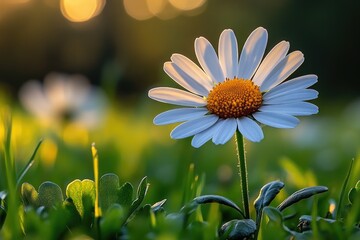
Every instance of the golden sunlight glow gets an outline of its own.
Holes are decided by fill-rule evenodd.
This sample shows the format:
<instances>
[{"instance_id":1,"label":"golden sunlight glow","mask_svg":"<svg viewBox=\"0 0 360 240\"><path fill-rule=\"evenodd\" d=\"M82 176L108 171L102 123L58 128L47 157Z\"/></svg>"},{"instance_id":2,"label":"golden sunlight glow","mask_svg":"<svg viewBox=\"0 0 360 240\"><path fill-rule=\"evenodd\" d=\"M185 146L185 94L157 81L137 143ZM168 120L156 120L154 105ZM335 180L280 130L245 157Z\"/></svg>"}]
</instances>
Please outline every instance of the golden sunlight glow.
<instances>
[{"instance_id":1,"label":"golden sunlight glow","mask_svg":"<svg viewBox=\"0 0 360 240\"><path fill-rule=\"evenodd\" d=\"M181 11L173 6L169 3L169 0L147 0L149 11L153 14L158 18L164 20L166 20L174 18L178 16L181 12Z\"/></svg>"},{"instance_id":2,"label":"golden sunlight glow","mask_svg":"<svg viewBox=\"0 0 360 240\"><path fill-rule=\"evenodd\" d=\"M161 13L164 9L167 3L167 0L146 0L146 3L150 13L156 16L157 15Z\"/></svg>"},{"instance_id":3,"label":"golden sunlight glow","mask_svg":"<svg viewBox=\"0 0 360 240\"><path fill-rule=\"evenodd\" d=\"M105 0L60 0L60 7L61 11L65 18L72 22L84 22L89 20L99 14L102 10L105 4Z\"/></svg>"},{"instance_id":4,"label":"golden sunlight glow","mask_svg":"<svg viewBox=\"0 0 360 240\"><path fill-rule=\"evenodd\" d=\"M95 12L93 17L98 16L103 10L105 6L106 2L106 0L97 0L98 4L97 3L97 8Z\"/></svg>"},{"instance_id":5,"label":"golden sunlight glow","mask_svg":"<svg viewBox=\"0 0 360 240\"><path fill-rule=\"evenodd\" d=\"M0 7L2 3L3 4L15 4L13 5L18 4L22 4L27 3L31 0L1 0L0 3Z\"/></svg>"},{"instance_id":6,"label":"golden sunlight glow","mask_svg":"<svg viewBox=\"0 0 360 240\"><path fill-rule=\"evenodd\" d=\"M68 123L65 127L63 131L63 138L66 143L73 145L87 146L89 143L89 134L87 129L83 126L77 123Z\"/></svg>"},{"instance_id":7,"label":"golden sunlight glow","mask_svg":"<svg viewBox=\"0 0 360 240\"><path fill-rule=\"evenodd\" d=\"M170 3L175 7L180 10L187 11L193 10L202 6L206 1L207 0L169 0Z\"/></svg>"},{"instance_id":8,"label":"golden sunlight glow","mask_svg":"<svg viewBox=\"0 0 360 240\"><path fill-rule=\"evenodd\" d=\"M329 212L332 214L334 214L336 207L335 203L333 202L331 202L329 206Z\"/></svg>"},{"instance_id":9,"label":"golden sunlight glow","mask_svg":"<svg viewBox=\"0 0 360 240\"><path fill-rule=\"evenodd\" d=\"M12 119L12 123L11 142L12 147L15 151L16 149L20 149L24 146L27 146L31 144L35 144L33 143L34 137L34 130L28 127L27 126L32 123L30 119L28 119L21 117L15 117L15 115ZM27 161L27 157L24 152L20 151L18 154L19 159L23 159L23 160Z\"/></svg>"},{"instance_id":10,"label":"golden sunlight glow","mask_svg":"<svg viewBox=\"0 0 360 240\"><path fill-rule=\"evenodd\" d=\"M15 10L19 8L21 8L21 6L25 6L26 4L30 2L30 0L0 0L0 20L1 20L12 13Z\"/></svg>"},{"instance_id":11,"label":"golden sunlight glow","mask_svg":"<svg viewBox=\"0 0 360 240\"><path fill-rule=\"evenodd\" d=\"M173 18L177 16L182 12L188 12L199 8L205 4L206 0L123 0L123 3L126 13L133 18L137 20L147 20L153 17L156 17L163 20L167 20Z\"/></svg>"},{"instance_id":12,"label":"golden sunlight glow","mask_svg":"<svg viewBox=\"0 0 360 240\"><path fill-rule=\"evenodd\" d=\"M133 18L137 20L145 20L149 19L153 17L153 15L150 11L147 4L147 0L124 0L123 2L126 13Z\"/></svg>"},{"instance_id":13,"label":"golden sunlight glow","mask_svg":"<svg viewBox=\"0 0 360 240\"><path fill-rule=\"evenodd\" d=\"M5 128L4 124L0 124L0 142L3 143L5 138ZM3 151L3 144L0 145L0 150Z\"/></svg>"},{"instance_id":14,"label":"golden sunlight glow","mask_svg":"<svg viewBox=\"0 0 360 240\"><path fill-rule=\"evenodd\" d=\"M58 150L57 144L52 140L50 139L45 139L42 144L42 145L39 149L39 153L42 160L42 163L47 167L52 167L54 164L57 156Z\"/></svg>"}]
</instances>

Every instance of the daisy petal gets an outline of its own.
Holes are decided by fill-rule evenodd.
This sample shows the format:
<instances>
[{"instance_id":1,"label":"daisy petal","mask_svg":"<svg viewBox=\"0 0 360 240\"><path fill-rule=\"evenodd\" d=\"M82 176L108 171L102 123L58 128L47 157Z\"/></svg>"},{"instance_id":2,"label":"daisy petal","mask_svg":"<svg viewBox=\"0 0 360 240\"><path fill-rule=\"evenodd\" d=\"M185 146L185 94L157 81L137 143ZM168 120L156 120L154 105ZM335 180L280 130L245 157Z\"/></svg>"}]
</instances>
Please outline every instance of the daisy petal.
<instances>
[{"instance_id":1,"label":"daisy petal","mask_svg":"<svg viewBox=\"0 0 360 240\"><path fill-rule=\"evenodd\" d=\"M181 69L181 68L174 63L170 62L166 62L164 65L164 71L175 81L180 85L189 91L202 96L207 96L209 92L203 85L194 78Z\"/></svg>"},{"instance_id":2,"label":"daisy petal","mask_svg":"<svg viewBox=\"0 0 360 240\"><path fill-rule=\"evenodd\" d=\"M210 77L214 83L222 82L225 79L217 56L215 51L213 47L208 40L203 37L202 37L195 39L195 52L198 60L201 66L204 70Z\"/></svg>"},{"instance_id":3,"label":"daisy petal","mask_svg":"<svg viewBox=\"0 0 360 240\"><path fill-rule=\"evenodd\" d=\"M201 84L209 91L213 88L213 83L209 77L201 68L188 58L180 54L173 54L171 57L171 61L177 65L179 67L186 73Z\"/></svg>"},{"instance_id":4,"label":"daisy petal","mask_svg":"<svg viewBox=\"0 0 360 240\"><path fill-rule=\"evenodd\" d=\"M301 101L310 100L314 99L318 97L318 93L316 90L310 89L299 89L301 90L292 91L287 94L282 94L277 96L270 99L263 99L263 103L264 105L269 104L282 104L286 103L297 102Z\"/></svg>"},{"instance_id":5,"label":"daisy petal","mask_svg":"<svg viewBox=\"0 0 360 240\"><path fill-rule=\"evenodd\" d=\"M264 80L274 68L286 55L288 51L290 46L289 42L285 41L282 41L279 43L269 52L261 63L253 78L253 82L259 86L261 85Z\"/></svg>"},{"instance_id":6,"label":"daisy petal","mask_svg":"<svg viewBox=\"0 0 360 240\"><path fill-rule=\"evenodd\" d=\"M315 75L305 75L300 77L289 80L271 89L271 90L264 94L263 98L264 100L268 100L275 97L286 94L288 94L291 92L296 91L302 89L306 89L306 88L311 86L317 82L317 76Z\"/></svg>"},{"instance_id":7,"label":"daisy petal","mask_svg":"<svg viewBox=\"0 0 360 240\"><path fill-rule=\"evenodd\" d=\"M206 108L177 108L179 109L174 109L160 113L154 118L153 123L156 125L162 125L186 121L204 116L208 111Z\"/></svg>"},{"instance_id":8,"label":"daisy petal","mask_svg":"<svg viewBox=\"0 0 360 240\"><path fill-rule=\"evenodd\" d=\"M35 115L42 118L46 118L50 117L53 113L54 109L51 105L51 101L46 97L41 84L39 81L31 80L27 82L21 87L21 88L19 92L19 97L21 102L27 110L34 114Z\"/></svg>"},{"instance_id":9,"label":"daisy petal","mask_svg":"<svg viewBox=\"0 0 360 240\"><path fill-rule=\"evenodd\" d=\"M167 87L157 87L159 88L154 88L149 91L148 96L153 99L157 101L175 105L186 106L196 107L205 106L206 102L203 98L188 92L181 90L173 88Z\"/></svg>"},{"instance_id":10,"label":"daisy petal","mask_svg":"<svg viewBox=\"0 0 360 240\"><path fill-rule=\"evenodd\" d=\"M210 127L199 133L194 136L191 143L193 147L199 148L201 146L211 139L217 131L223 120L221 119L219 119L215 124Z\"/></svg>"},{"instance_id":11,"label":"daisy petal","mask_svg":"<svg viewBox=\"0 0 360 240\"><path fill-rule=\"evenodd\" d=\"M237 125L240 132L244 137L253 142L257 142L261 141L264 137L263 132L260 126L253 120L247 117L237 118Z\"/></svg>"},{"instance_id":12,"label":"daisy petal","mask_svg":"<svg viewBox=\"0 0 360 240\"><path fill-rule=\"evenodd\" d=\"M196 134L212 126L218 120L218 116L214 115L208 115L203 117L196 119L191 120L183 123L174 128L170 134L171 138L176 139L180 139L188 137Z\"/></svg>"},{"instance_id":13,"label":"daisy petal","mask_svg":"<svg viewBox=\"0 0 360 240\"><path fill-rule=\"evenodd\" d=\"M282 82L289 76L303 63L304 59L303 54L299 51L294 51L288 55L278 63L276 67L272 70L265 80L261 83L260 90L263 92L271 89Z\"/></svg>"},{"instance_id":14,"label":"daisy petal","mask_svg":"<svg viewBox=\"0 0 360 240\"><path fill-rule=\"evenodd\" d=\"M238 49L237 40L233 31L229 29L225 30L224 30L220 36L219 43L218 51L219 57L219 61L222 69L225 76L224 77L229 79L233 79L237 74L238 62Z\"/></svg>"},{"instance_id":15,"label":"daisy petal","mask_svg":"<svg viewBox=\"0 0 360 240\"><path fill-rule=\"evenodd\" d=\"M230 118L223 120L221 124L215 133L212 140L216 145L221 144L225 144L234 134L237 128L237 123L235 118Z\"/></svg>"},{"instance_id":16,"label":"daisy petal","mask_svg":"<svg viewBox=\"0 0 360 240\"><path fill-rule=\"evenodd\" d=\"M268 36L266 29L259 27L252 32L246 41L243 48L240 56L238 72L237 77L247 79L251 79L255 71L259 65L261 61L266 47Z\"/></svg>"},{"instance_id":17,"label":"daisy petal","mask_svg":"<svg viewBox=\"0 0 360 240\"><path fill-rule=\"evenodd\" d=\"M300 120L295 117L290 115L280 113L268 112L257 112L253 114L252 114L255 119L261 123L262 123L269 126L277 128L293 128L298 125L299 121Z\"/></svg>"},{"instance_id":18,"label":"daisy petal","mask_svg":"<svg viewBox=\"0 0 360 240\"><path fill-rule=\"evenodd\" d=\"M318 107L315 105L311 103L305 102L296 102L294 103L290 103L274 105L264 105L259 108L259 111L264 112L270 112L281 113L296 116L303 116L310 115L318 113Z\"/></svg>"}]
</instances>

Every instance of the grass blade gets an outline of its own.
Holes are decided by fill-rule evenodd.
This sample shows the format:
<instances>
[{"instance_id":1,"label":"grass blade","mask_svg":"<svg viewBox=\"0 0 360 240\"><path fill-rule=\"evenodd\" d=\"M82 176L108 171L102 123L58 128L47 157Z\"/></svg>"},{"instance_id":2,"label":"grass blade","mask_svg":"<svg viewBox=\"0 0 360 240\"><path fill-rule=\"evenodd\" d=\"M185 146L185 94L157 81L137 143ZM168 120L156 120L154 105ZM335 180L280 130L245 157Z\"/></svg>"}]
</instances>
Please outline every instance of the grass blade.
<instances>
[{"instance_id":1,"label":"grass blade","mask_svg":"<svg viewBox=\"0 0 360 240\"><path fill-rule=\"evenodd\" d=\"M33 165L36 154L43 140L41 139L38 143L36 147L35 148L35 149L28 162L24 168L21 172L17 180L16 186L17 188L19 187L22 180L26 173L28 172L32 165Z\"/></svg>"},{"instance_id":2,"label":"grass blade","mask_svg":"<svg viewBox=\"0 0 360 240\"><path fill-rule=\"evenodd\" d=\"M347 175L342 186L342 187L339 200L338 207L336 214L336 219L339 220L341 216L342 207L344 199L346 194L346 190L350 176L352 171L354 160L355 159L352 159L350 165Z\"/></svg>"}]
</instances>

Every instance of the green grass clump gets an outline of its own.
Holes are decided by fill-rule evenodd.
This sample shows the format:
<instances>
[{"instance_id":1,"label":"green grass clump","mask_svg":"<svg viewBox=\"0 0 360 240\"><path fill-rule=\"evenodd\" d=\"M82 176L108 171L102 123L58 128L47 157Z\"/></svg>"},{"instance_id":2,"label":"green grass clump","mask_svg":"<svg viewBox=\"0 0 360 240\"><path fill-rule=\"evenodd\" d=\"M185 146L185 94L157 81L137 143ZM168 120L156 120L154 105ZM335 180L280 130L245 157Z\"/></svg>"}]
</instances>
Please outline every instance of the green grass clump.
<instances>
[{"instance_id":1,"label":"green grass clump","mask_svg":"<svg viewBox=\"0 0 360 240\"><path fill-rule=\"evenodd\" d=\"M190 148L188 139L175 142L167 137L172 126L160 128L152 126L150 117L152 113L147 106L140 106L141 112L136 112L117 106L109 109L105 124L94 130L75 129L70 125L64 125L62 129L45 128L21 111L14 108L12 119L6 114L1 118L4 122L0 137L2 142L0 164L0 238L7 239L66 239L86 236L96 239L236 239L244 237L262 239L359 239L360 205L360 159L353 144L359 137L347 129L352 126L343 115L306 120L299 128L292 131L265 130L266 138L259 144L247 143L247 151L249 182L249 217L244 217L234 143L216 147L209 143L198 149ZM89 150L92 140L96 140L99 153L97 172L98 177L94 176L93 160L95 155ZM130 182L138 182L137 191ZM351 138L351 145L345 144ZM313 130L308 132L305 127Z\"/></svg>"}]
</instances>

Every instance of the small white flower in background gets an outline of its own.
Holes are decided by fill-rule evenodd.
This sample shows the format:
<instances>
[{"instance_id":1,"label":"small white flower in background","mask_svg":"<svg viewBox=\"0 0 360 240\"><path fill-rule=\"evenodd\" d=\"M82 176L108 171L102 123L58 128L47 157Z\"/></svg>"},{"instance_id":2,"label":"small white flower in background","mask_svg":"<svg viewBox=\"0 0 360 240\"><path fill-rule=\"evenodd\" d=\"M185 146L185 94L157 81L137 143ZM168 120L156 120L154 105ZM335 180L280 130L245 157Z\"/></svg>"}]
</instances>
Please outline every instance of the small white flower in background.
<instances>
[{"instance_id":1,"label":"small white flower in background","mask_svg":"<svg viewBox=\"0 0 360 240\"><path fill-rule=\"evenodd\" d=\"M199 147L211 139L216 144L225 144L234 134L238 130L247 139L254 142L260 142L264 136L260 124L271 126L277 128L293 128L298 125L299 119L295 117L314 114L318 113L318 106L304 101L317 98L319 92L308 88L317 82L317 75L305 75L284 82L304 61L303 54L299 51L295 51L288 54L289 43L285 41L278 43L263 59L268 37L266 29L259 27L252 32L246 41L239 58L237 42L234 32L230 29L224 30L220 36L217 56L213 47L207 39L200 37L195 40L195 52L201 68L188 58L180 54L172 54L171 61L164 64L164 70L170 77L188 91L167 87L152 88L149 92L149 97L160 102L182 106L184 107L163 112L154 118L154 124L159 125L184 122L176 127L170 134L173 139L180 139L193 136L192 146Z\"/></svg>"},{"instance_id":2,"label":"small white flower in background","mask_svg":"<svg viewBox=\"0 0 360 240\"><path fill-rule=\"evenodd\" d=\"M19 97L22 104L28 111L45 122L49 124L63 123L68 121L73 123L80 124L87 128L92 128L101 123L104 114L106 101L104 93L98 88L90 84L87 78L81 75L69 75L57 73L50 73L45 77L43 85L40 81L34 80L30 80L23 85L19 92Z\"/></svg>"}]
</instances>

